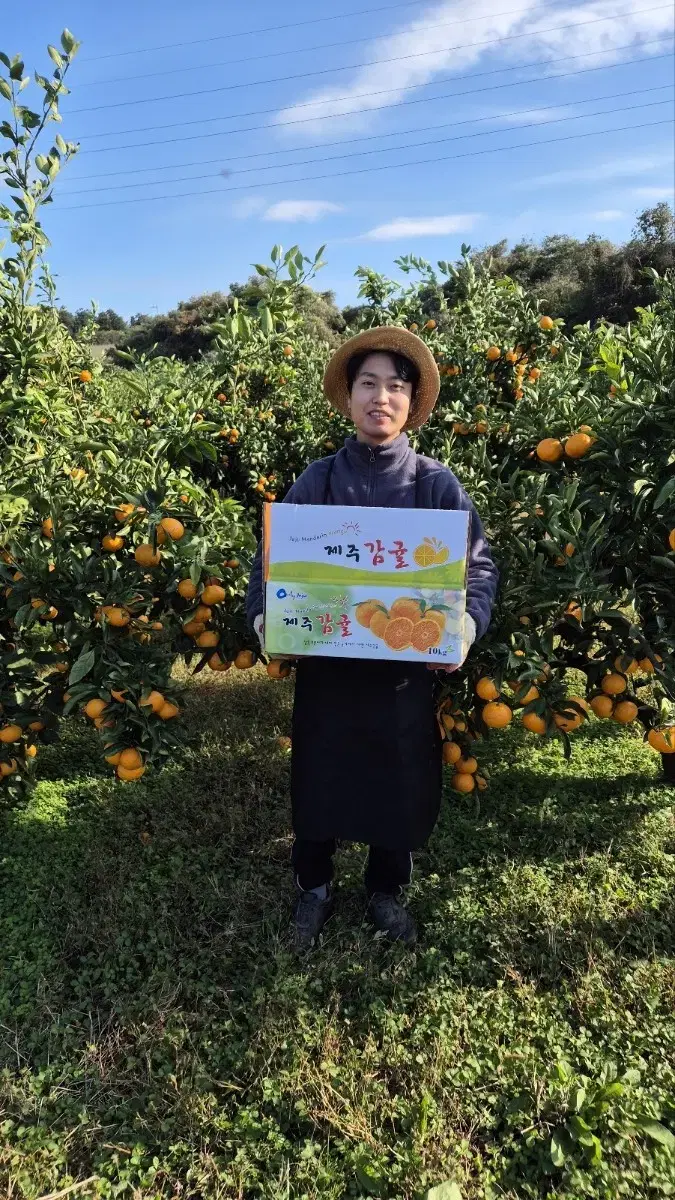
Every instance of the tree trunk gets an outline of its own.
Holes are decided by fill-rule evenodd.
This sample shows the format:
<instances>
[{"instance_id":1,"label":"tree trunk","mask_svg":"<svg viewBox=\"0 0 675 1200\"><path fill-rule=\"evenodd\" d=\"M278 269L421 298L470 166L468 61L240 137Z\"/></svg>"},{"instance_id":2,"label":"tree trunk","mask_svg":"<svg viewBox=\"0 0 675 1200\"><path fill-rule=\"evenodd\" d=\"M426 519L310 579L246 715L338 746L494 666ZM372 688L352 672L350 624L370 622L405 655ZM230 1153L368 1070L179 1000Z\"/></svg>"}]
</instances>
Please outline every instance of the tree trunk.
<instances>
[{"instance_id":1,"label":"tree trunk","mask_svg":"<svg viewBox=\"0 0 675 1200\"><path fill-rule=\"evenodd\" d=\"M661 754L663 769L663 777L665 782L675 784L675 753Z\"/></svg>"}]
</instances>

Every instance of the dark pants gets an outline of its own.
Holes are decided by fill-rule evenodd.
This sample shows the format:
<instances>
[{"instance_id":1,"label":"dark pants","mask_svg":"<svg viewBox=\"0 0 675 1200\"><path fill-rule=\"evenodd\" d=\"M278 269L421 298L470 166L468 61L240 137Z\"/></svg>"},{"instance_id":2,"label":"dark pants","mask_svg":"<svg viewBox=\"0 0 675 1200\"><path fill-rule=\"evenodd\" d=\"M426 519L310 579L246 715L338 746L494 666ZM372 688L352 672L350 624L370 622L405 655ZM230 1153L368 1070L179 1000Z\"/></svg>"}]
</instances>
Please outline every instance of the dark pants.
<instances>
[{"instance_id":1,"label":"dark pants","mask_svg":"<svg viewBox=\"0 0 675 1200\"><path fill-rule=\"evenodd\" d=\"M366 892L370 895L377 891L395 895L410 882L412 871L412 857L409 851L386 849L370 845L365 875ZM334 871L333 858L337 844L336 839L317 841L296 838L292 851L292 863L296 879L300 887L307 890L322 886L332 880Z\"/></svg>"}]
</instances>

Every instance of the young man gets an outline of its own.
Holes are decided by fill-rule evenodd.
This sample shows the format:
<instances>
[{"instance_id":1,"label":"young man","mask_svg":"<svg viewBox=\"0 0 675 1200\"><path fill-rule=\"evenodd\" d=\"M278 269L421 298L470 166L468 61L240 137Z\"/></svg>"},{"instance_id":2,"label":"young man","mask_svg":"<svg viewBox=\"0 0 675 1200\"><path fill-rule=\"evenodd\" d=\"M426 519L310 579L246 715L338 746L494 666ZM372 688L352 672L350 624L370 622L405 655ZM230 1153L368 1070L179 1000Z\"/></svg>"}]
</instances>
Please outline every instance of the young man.
<instances>
[{"instance_id":1,"label":"young man","mask_svg":"<svg viewBox=\"0 0 675 1200\"><path fill-rule=\"evenodd\" d=\"M413 943L417 935L413 918L401 902L402 889L411 881L412 851L424 845L434 828L440 808L442 773L440 738L433 703L433 673L426 665L404 662L311 657L298 662L293 715L291 789L294 842L292 860L298 894L294 914L296 947L302 951L313 945L333 908L333 858L337 841L355 841L370 845L365 877L369 918L388 938ZM451 471L436 460L416 454L403 430L419 428L428 418L438 398L440 382L434 358L422 340L400 327L380 327L360 334L343 344L331 358L323 384L329 404L351 418L356 430L335 455L311 463L288 491L284 502L406 508L460 509L470 512L465 650L488 629L498 576L477 511ZM251 575L247 603L248 617L263 643L263 586L260 548Z\"/></svg>"}]
</instances>

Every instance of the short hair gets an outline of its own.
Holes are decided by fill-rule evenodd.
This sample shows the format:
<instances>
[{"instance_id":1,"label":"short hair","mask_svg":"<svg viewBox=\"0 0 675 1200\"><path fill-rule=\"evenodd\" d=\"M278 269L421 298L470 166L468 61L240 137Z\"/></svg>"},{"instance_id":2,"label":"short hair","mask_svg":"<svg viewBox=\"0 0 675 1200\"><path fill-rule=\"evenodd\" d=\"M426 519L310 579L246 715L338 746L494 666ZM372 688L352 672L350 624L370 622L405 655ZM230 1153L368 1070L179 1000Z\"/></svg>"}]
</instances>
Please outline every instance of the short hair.
<instances>
[{"instance_id":1,"label":"short hair","mask_svg":"<svg viewBox=\"0 0 675 1200\"><path fill-rule=\"evenodd\" d=\"M414 401L416 391L420 378L420 371L416 364L405 355L393 351L372 349L360 351L352 355L349 359L346 366L346 374L349 394L351 393L353 385L365 360L373 354L378 353L386 354L393 362L396 375L402 382L412 382L412 401Z\"/></svg>"}]
</instances>

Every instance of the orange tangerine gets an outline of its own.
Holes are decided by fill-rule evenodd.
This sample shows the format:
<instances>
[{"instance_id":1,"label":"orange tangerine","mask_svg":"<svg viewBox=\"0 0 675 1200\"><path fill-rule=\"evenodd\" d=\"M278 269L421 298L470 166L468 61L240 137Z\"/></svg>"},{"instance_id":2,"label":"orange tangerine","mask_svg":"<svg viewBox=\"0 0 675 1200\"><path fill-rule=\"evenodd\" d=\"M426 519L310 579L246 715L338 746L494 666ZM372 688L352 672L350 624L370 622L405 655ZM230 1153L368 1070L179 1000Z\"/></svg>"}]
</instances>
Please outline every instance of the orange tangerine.
<instances>
[{"instance_id":1,"label":"orange tangerine","mask_svg":"<svg viewBox=\"0 0 675 1200\"><path fill-rule=\"evenodd\" d=\"M154 551L152 546L148 544L141 544L136 549L134 553L135 560L143 567L153 567L158 566L161 560L160 553Z\"/></svg>"},{"instance_id":2,"label":"orange tangerine","mask_svg":"<svg viewBox=\"0 0 675 1200\"><path fill-rule=\"evenodd\" d=\"M369 628L378 638L383 638L390 619L385 609L375 611L371 617Z\"/></svg>"},{"instance_id":3,"label":"orange tangerine","mask_svg":"<svg viewBox=\"0 0 675 1200\"><path fill-rule=\"evenodd\" d=\"M355 613L355 619L363 628L369 628L371 620L376 612L382 612L386 614L386 610L380 601L372 599L356 604Z\"/></svg>"},{"instance_id":4,"label":"orange tangerine","mask_svg":"<svg viewBox=\"0 0 675 1200\"><path fill-rule=\"evenodd\" d=\"M436 549L428 543L422 543L417 546L413 552L413 557L416 564L423 568L430 567L436 563L437 553Z\"/></svg>"},{"instance_id":5,"label":"orange tangerine","mask_svg":"<svg viewBox=\"0 0 675 1200\"><path fill-rule=\"evenodd\" d=\"M214 653L208 660L208 665L211 670L218 672L224 672L230 669L232 665L231 661L223 660L218 653Z\"/></svg>"},{"instance_id":6,"label":"orange tangerine","mask_svg":"<svg viewBox=\"0 0 675 1200\"><path fill-rule=\"evenodd\" d=\"M461 793L469 793L473 791L475 787L475 780L473 774L467 773L457 773L453 775L451 782L453 789Z\"/></svg>"},{"instance_id":7,"label":"orange tangerine","mask_svg":"<svg viewBox=\"0 0 675 1200\"><path fill-rule=\"evenodd\" d=\"M565 444L565 452L568 457L575 458L581 458L588 452L593 444L594 440L588 433L580 432L569 437Z\"/></svg>"},{"instance_id":8,"label":"orange tangerine","mask_svg":"<svg viewBox=\"0 0 675 1200\"><path fill-rule=\"evenodd\" d=\"M630 675L638 673L640 668L638 661L626 655L619 655L614 660L614 666L617 672Z\"/></svg>"},{"instance_id":9,"label":"orange tangerine","mask_svg":"<svg viewBox=\"0 0 675 1200\"><path fill-rule=\"evenodd\" d=\"M478 768L477 760L473 757L460 757L456 762L455 766L458 773L469 774L474 774Z\"/></svg>"},{"instance_id":10,"label":"orange tangerine","mask_svg":"<svg viewBox=\"0 0 675 1200\"><path fill-rule=\"evenodd\" d=\"M399 597L391 604L390 615L392 618L403 617L410 619L413 623L420 621L422 617L420 602L414 598L404 597Z\"/></svg>"},{"instance_id":11,"label":"orange tangerine","mask_svg":"<svg viewBox=\"0 0 675 1200\"><path fill-rule=\"evenodd\" d=\"M511 722L513 715L511 708L505 702L493 701L485 705L482 711L482 716L483 720L488 727L495 728L504 728Z\"/></svg>"},{"instance_id":12,"label":"orange tangerine","mask_svg":"<svg viewBox=\"0 0 675 1200\"><path fill-rule=\"evenodd\" d=\"M197 594L197 588L190 578L187 578L180 581L177 587L178 594L185 599L194 599Z\"/></svg>"},{"instance_id":13,"label":"orange tangerine","mask_svg":"<svg viewBox=\"0 0 675 1200\"><path fill-rule=\"evenodd\" d=\"M135 748L127 748L120 752L120 764L124 769L131 770L136 769L142 765L142 758L140 752Z\"/></svg>"},{"instance_id":14,"label":"orange tangerine","mask_svg":"<svg viewBox=\"0 0 675 1200\"><path fill-rule=\"evenodd\" d=\"M521 720L524 727L530 732L541 735L545 734L547 726L544 718L533 712L523 713Z\"/></svg>"},{"instance_id":15,"label":"orange tangerine","mask_svg":"<svg viewBox=\"0 0 675 1200\"><path fill-rule=\"evenodd\" d=\"M622 700L617 703L614 709L613 715L613 719L619 723L626 724L633 722L636 718L638 714L638 707L632 700Z\"/></svg>"},{"instance_id":16,"label":"orange tangerine","mask_svg":"<svg viewBox=\"0 0 675 1200\"><path fill-rule=\"evenodd\" d=\"M461 748L455 741L445 741L443 744L443 759L446 764L454 764L462 757Z\"/></svg>"},{"instance_id":17,"label":"orange tangerine","mask_svg":"<svg viewBox=\"0 0 675 1200\"><path fill-rule=\"evenodd\" d=\"M563 446L559 439L552 438L546 438L539 442L536 448L537 457L543 462L554 463L560 460L563 455Z\"/></svg>"},{"instance_id":18,"label":"orange tangerine","mask_svg":"<svg viewBox=\"0 0 675 1200\"><path fill-rule=\"evenodd\" d=\"M227 596L224 588L218 584L210 584L204 588L201 596L201 600L204 605L212 606L223 602Z\"/></svg>"},{"instance_id":19,"label":"orange tangerine","mask_svg":"<svg viewBox=\"0 0 675 1200\"><path fill-rule=\"evenodd\" d=\"M590 702L590 707L598 718L606 719L612 716L614 706L614 702L611 696L607 695L595 696Z\"/></svg>"},{"instance_id":20,"label":"orange tangerine","mask_svg":"<svg viewBox=\"0 0 675 1200\"><path fill-rule=\"evenodd\" d=\"M140 779L144 774L146 769L144 765L142 765L136 768L126 768L120 763L116 769L116 773L119 779L123 781L132 781Z\"/></svg>"},{"instance_id":21,"label":"orange tangerine","mask_svg":"<svg viewBox=\"0 0 675 1200\"><path fill-rule=\"evenodd\" d=\"M623 675L613 672L605 676L601 682L601 689L607 695L618 695L625 691L627 687L627 681Z\"/></svg>"},{"instance_id":22,"label":"orange tangerine","mask_svg":"<svg viewBox=\"0 0 675 1200\"><path fill-rule=\"evenodd\" d=\"M439 644L442 637L442 628L438 621L425 617L417 622L413 627L411 637L411 643L413 647L421 653L425 653L431 648Z\"/></svg>"},{"instance_id":23,"label":"orange tangerine","mask_svg":"<svg viewBox=\"0 0 675 1200\"><path fill-rule=\"evenodd\" d=\"M401 651L409 648L411 644L411 636L414 628L413 623L409 618L403 617L398 617L388 621L384 632L383 639L390 648L397 651Z\"/></svg>"},{"instance_id":24,"label":"orange tangerine","mask_svg":"<svg viewBox=\"0 0 675 1200\"><path fill-rule=\"evenodd\" d=\"M668 753L675 753L675 726L671 726L660 729L651 729L648 735L648 742L653 748L663 754Z\"/></svg>"},{"instance_id":25,"label":"orange tangerine","mask_svg":"<svg viewBox=\"0 0 675 1200\"><path fill-rule=\"evenodd\" d=\"M174 518L166 517L160 521L159 526L171 540L179 540L184 536L185 528L182 522Z\"/></svg>"},{"instance_id":26,"label":"orange tangerine","mask_svg":"<svg viewBox=\"0 0 675 1200\"><path fill-rule=\"evenodd\" d=\"M480 698L486 701L493 701L497 700L499 696L499 692L494 682L488 676L483 676L477 682L475 686L475 692Z\"/></svg>"},{"instance_id":27,"label":"orange tangerine","mask_svg":"<svg viewBox=\"0 0 675 1200\"><path fill-rule=\"evenodd\" d=\"M446 616L442 610L435 608L427 608L423 615L425 620L430 620L437 623L442 633L445 630Z\"/></svg>"},{"instance_id":28,"label":"orange tangerine","mask_svg":"<svg viewBox=\"0 0 675 1200\"><path fill-rule=\"evenodd\" d=\"M271 660L267 666L267 675L272 679L278 680L286 678L291 674L291 665L287 661L279 660Z\"/></svg>"}]
</instances>

